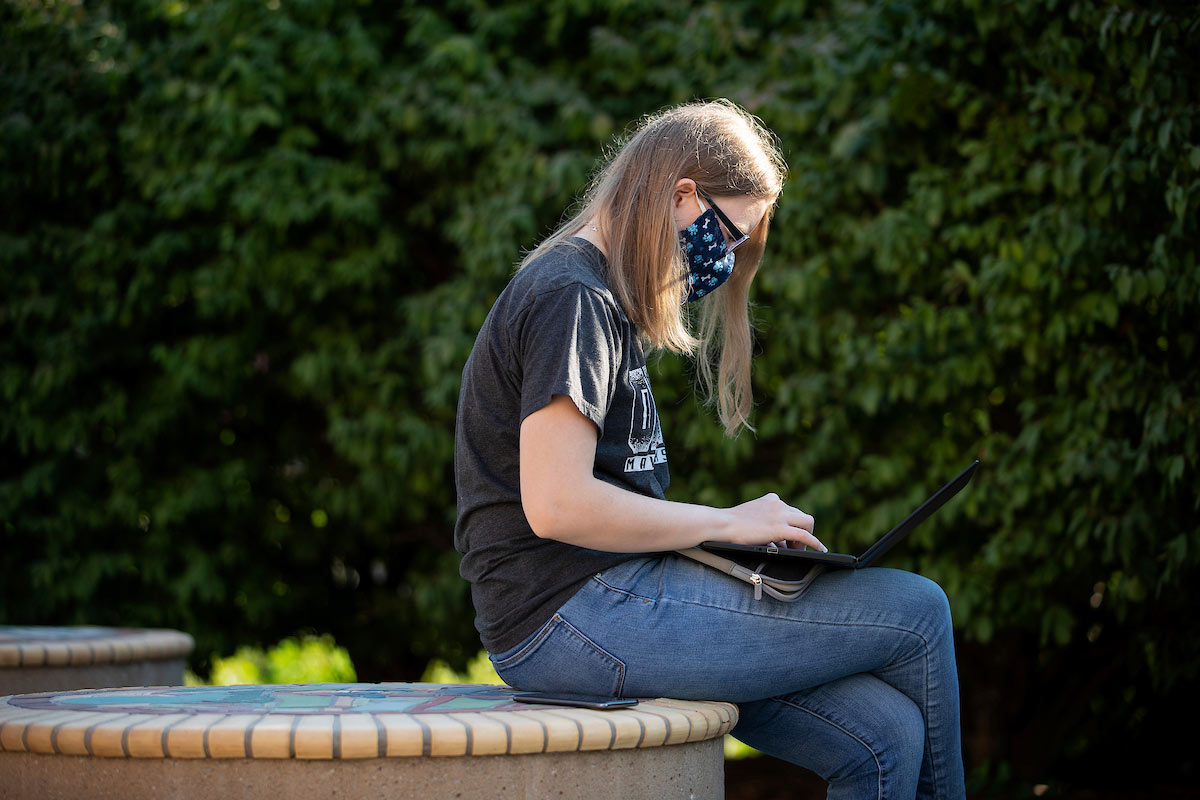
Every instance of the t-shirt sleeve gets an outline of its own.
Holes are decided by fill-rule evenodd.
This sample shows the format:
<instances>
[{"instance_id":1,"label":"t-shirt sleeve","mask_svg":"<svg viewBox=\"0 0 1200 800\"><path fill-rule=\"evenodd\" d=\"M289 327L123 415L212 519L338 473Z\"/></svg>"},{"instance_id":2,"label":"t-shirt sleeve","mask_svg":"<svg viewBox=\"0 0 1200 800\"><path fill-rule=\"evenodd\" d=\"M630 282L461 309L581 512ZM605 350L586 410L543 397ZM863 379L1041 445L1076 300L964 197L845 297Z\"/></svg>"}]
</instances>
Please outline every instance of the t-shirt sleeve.
<instances>
[{"instance_id":1,"label":"t-shirt sleeve","mask_svg":"<svg viewBox=\"0 0 1200 800\"><path fill-rule=\"evenodd\" d=\"M614 394L620 355L619 329L613 306L597 292L582 284L574 283L538 295L530 303L519 329L516 345L521 393L521 420L548 404L556 393L568 396L582 414L593 422L603 432L603 422Z\"/></svg>"}]
</instances>

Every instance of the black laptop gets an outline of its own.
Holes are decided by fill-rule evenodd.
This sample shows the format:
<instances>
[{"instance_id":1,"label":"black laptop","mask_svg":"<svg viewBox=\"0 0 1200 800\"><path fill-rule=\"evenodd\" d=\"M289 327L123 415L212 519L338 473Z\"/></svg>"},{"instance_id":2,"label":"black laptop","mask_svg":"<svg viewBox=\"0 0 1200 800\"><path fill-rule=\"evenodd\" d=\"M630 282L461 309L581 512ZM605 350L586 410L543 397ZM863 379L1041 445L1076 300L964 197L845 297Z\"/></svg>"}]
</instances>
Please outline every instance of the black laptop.
<instances>
[{"instance_id":1,"label":"black laptop","mask_svg":"<svg viewBox=\"0 0 1200 800\"><path fill-rule=\"evenodd\" d=\"M976 459L957 476L936 492L903 520L874 543L860 556L838 553L786 548L781 548L775 545L742 545L711 541L703 542L699 545L702 549L729 557L737 556L754 556L776 563L820 562L829 566L855 569L869 567L961 490L970 480L979 463Z\"/></svg>"}]
</instances>

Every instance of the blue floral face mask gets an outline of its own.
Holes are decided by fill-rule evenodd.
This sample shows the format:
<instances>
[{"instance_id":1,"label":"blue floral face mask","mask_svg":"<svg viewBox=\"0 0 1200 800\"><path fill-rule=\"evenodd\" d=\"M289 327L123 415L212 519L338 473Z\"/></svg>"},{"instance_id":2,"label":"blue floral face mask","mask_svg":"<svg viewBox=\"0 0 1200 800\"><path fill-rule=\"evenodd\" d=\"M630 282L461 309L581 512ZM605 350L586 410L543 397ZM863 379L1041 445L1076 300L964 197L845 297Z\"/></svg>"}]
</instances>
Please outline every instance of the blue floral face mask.
<instances>
[{"instance_id":1,"label":"blue floral face mask","mask_svg":"<svg viewBox=\"0 0 1200 800\"><path fill-rule=\"evenodd\" d=\"M679 232L680 240L688 268L688 293L684 302L693 302L710 293L726 281L732 273L735 262L735 253L729 251L714 209L705 207L697 196L702 213L694 222Z\"/></svg>"}]
</instances>

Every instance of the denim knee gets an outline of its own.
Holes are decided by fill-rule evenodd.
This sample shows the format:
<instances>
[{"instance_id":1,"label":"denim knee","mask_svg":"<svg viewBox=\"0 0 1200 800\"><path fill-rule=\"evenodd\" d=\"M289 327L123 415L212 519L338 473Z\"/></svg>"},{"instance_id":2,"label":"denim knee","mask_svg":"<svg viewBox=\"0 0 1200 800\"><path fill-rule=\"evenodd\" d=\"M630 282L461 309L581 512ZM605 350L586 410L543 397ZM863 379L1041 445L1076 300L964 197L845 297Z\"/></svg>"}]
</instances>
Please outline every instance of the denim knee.
<instances>
[{"instance_id":1,"label":"denim knee","mask_svg":"<svg viewBox=\"0 0 1200 800\"><path fill-rule=\"evenodd\" d=\"M914 573L909 573L909 601L918 612L916 618L923 621L933 640L942 635L952 636L952 618L948 597L940 585L931 579Z\"/></svg>"},{"instance_id":2,"label":"denim knee","mask_svg":"<svg viewBox=\"0 0 1200 800\"><path fill-rule=\"evenodd\" d=\"M924 751L925 731L924 719L917 704L897 692L885 702L878 704L868 716L870 728L869 738L860 739L862 747L846 760L837 772L824 777L835 785L842 782L859 782L868 777L880 787L882 797L909 796L915 792Z\"/></svg>"}]
</instances>

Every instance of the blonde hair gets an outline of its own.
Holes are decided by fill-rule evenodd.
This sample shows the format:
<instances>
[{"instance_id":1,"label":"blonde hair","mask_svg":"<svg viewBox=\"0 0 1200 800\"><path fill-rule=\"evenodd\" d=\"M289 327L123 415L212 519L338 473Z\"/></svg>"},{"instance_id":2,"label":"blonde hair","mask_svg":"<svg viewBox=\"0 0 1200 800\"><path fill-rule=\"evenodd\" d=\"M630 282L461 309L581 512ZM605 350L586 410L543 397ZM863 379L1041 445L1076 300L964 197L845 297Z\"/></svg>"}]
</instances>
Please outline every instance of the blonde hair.
<instances>
[{"instance_id":1,"label":"blonde hair","mask_svg":"<svg viewBox=\"0 0 1200 800\"><path fill-rule=\"evenodd\" d=\"M581 208L521 260L520 269L550 248L566 241L593 218L607 246L608 284L641 337L649 346L697 356L698 378L708 400L714 401L728 436L749 425L752 397L750 374L752 336L748 310L748 291L761 259L774 203L782 188L786 167L775 137L757 119L726 99L679 105L644 118L597 173L581 201ZM687 273L674 220L672 200L679 179L692 178L699 190L716 197L736 195L771 199L770 208L747 242L737 249L735 270L724 286L699 303L698 333L693 334L682 302Z\"/></svg>"}]
</instances>

